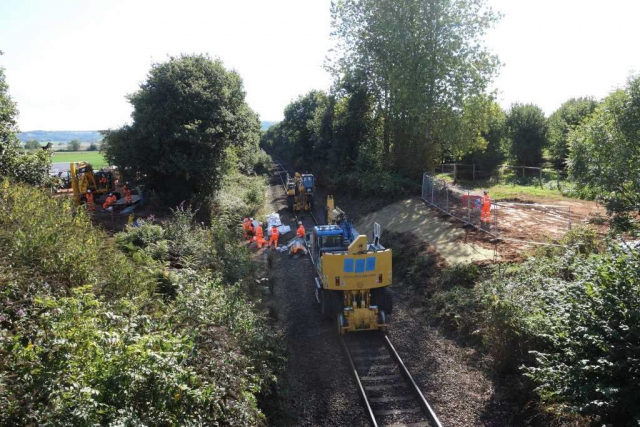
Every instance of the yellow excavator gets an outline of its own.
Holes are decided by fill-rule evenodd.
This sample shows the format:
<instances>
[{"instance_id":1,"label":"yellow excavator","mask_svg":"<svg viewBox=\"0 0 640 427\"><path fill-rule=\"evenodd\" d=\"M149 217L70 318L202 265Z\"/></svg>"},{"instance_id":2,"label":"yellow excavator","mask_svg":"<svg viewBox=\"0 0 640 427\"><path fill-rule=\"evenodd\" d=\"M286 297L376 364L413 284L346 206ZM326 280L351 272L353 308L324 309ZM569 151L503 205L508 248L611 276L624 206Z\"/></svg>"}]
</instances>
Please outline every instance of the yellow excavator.
<instances>
[{"instance_id":1,"label":"yellow excavator","mask_svg":"<svg viewBox=\"0 0 640 427\"><path fill-rule=\"evenodd\" d=\"M392 311L392 297L386 288L392 284L392 251L380 245L380 226L376 223L374 227L373 238L370 243L365 235L359 234L346 214L334 205L333 196L327 198L327 224L314 227L312 232L307 237L307 242L316 271L316 298L324 315L329 318L336 319L339 333L367 330L386 330L388 326L387 317Z\"/></svg>"},{"instance_id":2,"label":"yellow excavator","mask_svg":"<svg viewBox=\"0 0 640 427\"><path fill-rule=\"evenodd\" d=\"M109 171L104 171L94 172L91 164L84 162L75 162L70 164L70 178L74 199L78 206L84 201L88 188L96 195L96 199L102 195L114 191L116 178L113 172ZM119 198L119 193L115 196Z\"/></svg>"},{"instance_id":3,"label":"yellow excavator","mask_svg":"<svg viewBox=\"0 0 640 427\"><path fill-rule=\"evenodd\" d=\"M302 211L312 211L313 207L315 190L315 179L313 174L301 174L296 172L293 178L287 177L287 196L289 209L293 212Z\"/></svg>"}]
</instances>

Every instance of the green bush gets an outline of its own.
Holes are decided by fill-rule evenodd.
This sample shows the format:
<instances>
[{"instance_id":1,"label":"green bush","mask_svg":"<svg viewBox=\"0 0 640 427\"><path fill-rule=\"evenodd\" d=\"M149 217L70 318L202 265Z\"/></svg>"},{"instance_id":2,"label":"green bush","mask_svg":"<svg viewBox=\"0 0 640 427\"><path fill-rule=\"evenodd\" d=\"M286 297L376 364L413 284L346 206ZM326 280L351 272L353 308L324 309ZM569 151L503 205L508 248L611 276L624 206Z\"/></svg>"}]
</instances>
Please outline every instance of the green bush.
<instances>
[{"instance_id":1,"label":"green bush","mask_svg":"<svg viewBox=\"0 0 640 427\"><path fill-rule=\"evenodd\" d=\"M266 422L257 404L276 390L275 374L283 366L282 346L250 300L242 280L250 269L248 255L244 257L236 235L225 228L208 228L193 221L194 212L179 207L165 226L145 222L116 236L114 245L106 234L92 227L83 209L31 187L4 183L0 188L0 296L0 421L0 425L257 425ZM176 268L168 269L160 262L167 258Z\"/></svg>"},{"instance_id":2,"label":"green bush","mask_svg":"<svg viewBox=\"0 0 640 427\"><path fill-rule=\"evenodd\" d=\"M362 198L367 197L384 197L396 199L412 195L419 194L420 188L420 184L414 180L398 175L382 171L356 171L348 173L339 174L330 178L330 186L341 191L344 191L353 196Z\"/></svg>"}]
</instances>

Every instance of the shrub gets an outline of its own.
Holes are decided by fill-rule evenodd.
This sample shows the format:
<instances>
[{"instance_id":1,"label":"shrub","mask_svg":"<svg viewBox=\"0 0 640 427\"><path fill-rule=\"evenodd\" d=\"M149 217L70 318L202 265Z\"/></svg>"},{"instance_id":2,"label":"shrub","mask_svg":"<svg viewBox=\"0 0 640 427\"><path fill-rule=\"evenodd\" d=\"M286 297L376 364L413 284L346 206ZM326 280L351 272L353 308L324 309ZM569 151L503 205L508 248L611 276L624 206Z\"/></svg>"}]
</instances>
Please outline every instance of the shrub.
<instances>
[{"instance_id":1,"label":"shrub","mask_svg":"<svg viewBox=\"0 0 640 427\"><path fill-rule=\"evenodd\" d=\"M0 425L259 425L266 421L258 408L258 401L276 390L275 374L283 365L282 346L247 296L244 286L222 281L226 277L240 278L246 272L239 267L249 260L238 255L235 235L226 229L210 229L193 222L193 211L180 207L165 226L145 222L116 236L114 245L106 234L92 227L83 209L31 187L6 183L0 186L0 292L3 302L0 307ZM156 261L168 256L194 268L168 269ZM219 251L230 249L224 258Z\"/></svg>"}]
</instances>

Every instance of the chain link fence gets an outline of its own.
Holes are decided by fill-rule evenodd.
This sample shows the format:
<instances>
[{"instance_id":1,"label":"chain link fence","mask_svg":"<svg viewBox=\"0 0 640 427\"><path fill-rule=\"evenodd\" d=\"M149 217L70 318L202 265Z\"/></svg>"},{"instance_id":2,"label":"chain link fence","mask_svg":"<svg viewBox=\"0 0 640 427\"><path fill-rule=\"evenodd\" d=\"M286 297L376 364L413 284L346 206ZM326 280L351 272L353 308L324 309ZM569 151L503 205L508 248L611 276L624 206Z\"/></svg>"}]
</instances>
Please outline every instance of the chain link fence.
<instances>
[{"instance_id":1,"label":"chain link fence","mask_svg":"<svg viewBox=\"0 0 640 427\"><path fill-rule=\"evenodd\" d=\"M460 188L445 181L424 173L422 187L422 199L442 212L476 228L497 236L504 237L508 235L514 240L533 243L547 239L560 239L571 227L571 210L570 206L523 203L499 202L492 200L488 218L482 214L482 193Z\"/></svg>"},{"instance_id":2,"label":"chain link fence","mask_svg":"<svg viewBox=\"0 0 640 427\"><path fill-rule=\"evenodd\" d=\"M450 184L443 180L437 179L424 172L423 178L422 191L422 199L447 214L465 223L492 234L497 234L498 227L499 205L494 201L492 201L488 220L482 221L482 195L468 190L461 189Z\"/></svg>"}]
</instances>

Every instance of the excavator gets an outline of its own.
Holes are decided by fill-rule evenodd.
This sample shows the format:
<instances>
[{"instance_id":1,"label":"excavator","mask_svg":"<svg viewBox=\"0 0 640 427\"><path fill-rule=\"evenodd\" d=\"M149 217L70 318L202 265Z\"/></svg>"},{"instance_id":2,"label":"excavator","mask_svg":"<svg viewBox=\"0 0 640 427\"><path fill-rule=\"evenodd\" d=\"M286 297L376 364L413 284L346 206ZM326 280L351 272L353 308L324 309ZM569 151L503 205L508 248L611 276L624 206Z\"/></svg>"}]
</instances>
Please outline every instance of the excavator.
<instances>
[{"instance_id":1,"label":"excavator","mask_svg":"<svg viewBox=\"0 0 640 427\"><path fill-rule=\"evenodd\" d=\"M288 204L289 208L292 212L303 211L312 211L313 207L315 190L315 179L313 174L301 174L297 171L293 178L287 177L287 184L286 184Z\"/></svg>"},{"instance_id":2,"label":"excavator","mask_svg":"<svg viewBox=\"0 0 640 427\"><path fill-rule=\"evenodd\" d=\"M98 197L104 194L109 193L114 191L116 178L113 172L109 171L104 171L94 172L91 164L84 162L75 162L70 164L70 180L75 202L78 206L83 202L86 193L89 188ZM117 193L116 197L121 197ZM102 179L103 183L99 183Z\"/></svg>"},{"instance_id":3,"label":"excavator","mask_svg":"<svg viewBox=\"0 0 640 427\"><path fill-rule=\"evenodd\" d=\"M380 226L376 222L371 243L365 235L359 234L346 214L334 204L333 196L327 196L327 225L315 226L307 238L307 243L316 272L316 299L321 306L321 311L325 317L336 320L339 334L350 332L368 330L386 330L388 326L387 317L392 311L392 297L386 288L392 284L392 251L380 245Z\"/></svg>"}]
</instances>

